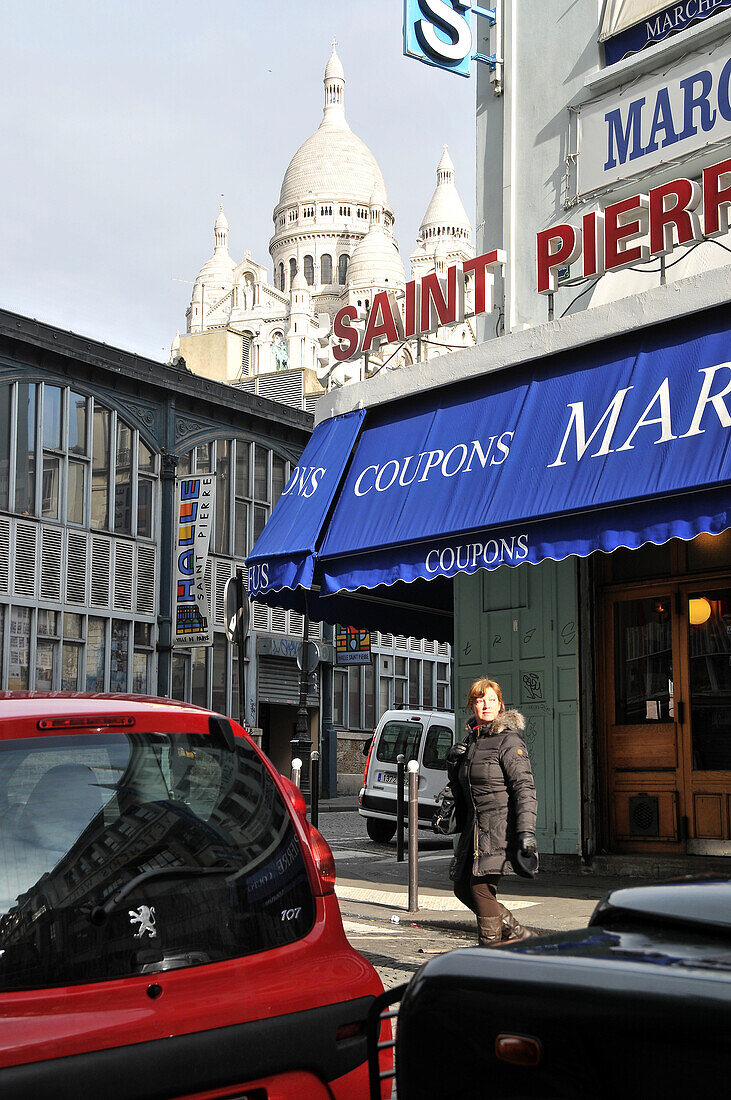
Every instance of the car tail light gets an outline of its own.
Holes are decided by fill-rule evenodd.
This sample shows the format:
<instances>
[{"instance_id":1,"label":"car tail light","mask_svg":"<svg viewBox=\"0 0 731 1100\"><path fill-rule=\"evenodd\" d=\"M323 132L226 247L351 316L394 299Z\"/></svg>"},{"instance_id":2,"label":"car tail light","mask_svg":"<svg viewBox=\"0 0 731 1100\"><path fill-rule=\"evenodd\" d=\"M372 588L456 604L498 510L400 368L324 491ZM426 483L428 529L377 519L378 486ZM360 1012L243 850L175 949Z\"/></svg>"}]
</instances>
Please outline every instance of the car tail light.
<instances>
[{"instance_id":1,"label":"car tail light","mask_svg":"<svg viewBox=\"0 0 731 1100\"><path fill-rule=\"evenodd\" d=\"M135 725L135 718L131 716L109 715L96 715L88 716L72 715L53 718L40 719L37 724L37 728L41 730L48 730L82 728L88 728L131 727Z\"/></svg>"},{"instance_id":2,"label":"car tail light","mask_svg":"<svg viewBox=\"0 0 731 1100\"><path fill-rule=\"evenodd\" d=\"M526 1036L511 1034L499 1034L495 1041L495 1054L498 1059L513 1065L528 1066L537 1066L541 1060L541 1043L536 1039Z\"/></svg>"},{"instance_id":3,"label":"car tail light","mask_svg":"<svg viewBox=\"0 0 731 1100\"><path fill-rule=\"evenodd\" d=\"M367 778L368 772L371 756L375 742L375 729L371 740L366 758L366 762L365 767L363 781L363 787L367 786Z\"/></svg>"},{"instance_id":4,"label":"car tail light","mask_svg":"<svg viewBox=\"0 0 731 1100\"><path fill-rule=\"evenodd\" d=\"M329 845L317 828L308 823L310 844L318 879L318 896L324 896L333 894L335 890L336 872L334 857Z\"/></svg>"}]
</instances>

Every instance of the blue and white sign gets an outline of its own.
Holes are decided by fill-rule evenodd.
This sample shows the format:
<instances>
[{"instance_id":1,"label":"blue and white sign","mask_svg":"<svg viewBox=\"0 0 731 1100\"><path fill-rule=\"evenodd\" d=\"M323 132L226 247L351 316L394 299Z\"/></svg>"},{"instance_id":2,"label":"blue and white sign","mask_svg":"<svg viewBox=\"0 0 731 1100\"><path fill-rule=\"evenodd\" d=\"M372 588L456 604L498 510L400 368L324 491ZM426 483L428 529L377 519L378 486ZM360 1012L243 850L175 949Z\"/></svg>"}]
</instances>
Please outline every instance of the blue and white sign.
<instances>
[{"instance_id":1,"label":"blue and white sign","mask_svg":"<svg viewBox=\"0 0 731 1100\"><path fill-rule=\"evenodd\" d=\"M472 19L472 13L486 17L491 24L495 23L496 16L495 7L487 8L457 0L404 0L404 55L469 78L473 59L495 64L495 59L481 54L477 48Z\"/></svg>"},{"instance_id":2,"label":"blue and white sign","mask_svg":"<svg viewBox=\"0 0 731 1100\"><path fill-rule=\"evenodd\" d=\"M640 51L652 44L664 40L694 24L713 16L725 9L731 8L731 0L684 0L680 3L675 2L666 6L660 5L651 5L651 14L617 33L613 34L604 41L605 61L607 65L614 64L629 55ZM621 0L615 6L617 20L622 24L629 17L624 14L623 6Z\"/></svg>"},{"instance_id":3,"label":"blue and white sign","mask_svg":"<svg viewBox=\"0 0 731 1100\"><path fill-rule=\"evenodd\" d=\"M608 187L666 164L685 159L707 148L717 147L731 138L731 44L726 40L709 53L698 53L684 57L678 65L660 74L653 74L582 106L580 112L578 182L580 195Z\"/></svg>"}]
</instances>

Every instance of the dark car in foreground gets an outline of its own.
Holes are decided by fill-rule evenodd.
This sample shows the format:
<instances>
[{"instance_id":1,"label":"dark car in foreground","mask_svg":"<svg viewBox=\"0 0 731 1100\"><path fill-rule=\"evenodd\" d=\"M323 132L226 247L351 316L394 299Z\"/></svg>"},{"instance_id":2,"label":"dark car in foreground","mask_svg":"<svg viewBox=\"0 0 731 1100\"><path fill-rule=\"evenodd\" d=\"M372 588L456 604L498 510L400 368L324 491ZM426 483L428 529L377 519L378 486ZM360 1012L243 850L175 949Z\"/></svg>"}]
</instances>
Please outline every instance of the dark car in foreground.
<instances>
[{"instance_id":1,"label":"dark car in foreground","mask_svg":"<svg viewBox=\"0 0 731 1100\"><path fill-rule=\"evenodd\" d=\"M219 714L169 700L127 696L0 693L0 1094L4 1099L90 1096L113 1100L190 1097L247 1100L350 1100L368 1095L365 1018L382 985L373 967L347 944L334 891L334 862L326 841L307 821L302 793L278 774L244 729Z\"/></svg>"},{"instance_id":2,"label":"dark car in foreground","mask_svg":"<svg viewBox=\"0 0 731 1100\"><path fill-rule=\"evenodd\" d=\"M374 1012L374 1021L400 998L397 1016L396 1069L399 1100L427 1100L452 1096L466 1100L646 1100L650 1097L711 1097L727 1093L731 1046L731 879L710 878L616 890L599 903L587 928L484 949L458 949L427 962L403 989L384 995ZM373 1064L372 1083L374 1098L378 1073Z\"/></svg>"}]
</instances>

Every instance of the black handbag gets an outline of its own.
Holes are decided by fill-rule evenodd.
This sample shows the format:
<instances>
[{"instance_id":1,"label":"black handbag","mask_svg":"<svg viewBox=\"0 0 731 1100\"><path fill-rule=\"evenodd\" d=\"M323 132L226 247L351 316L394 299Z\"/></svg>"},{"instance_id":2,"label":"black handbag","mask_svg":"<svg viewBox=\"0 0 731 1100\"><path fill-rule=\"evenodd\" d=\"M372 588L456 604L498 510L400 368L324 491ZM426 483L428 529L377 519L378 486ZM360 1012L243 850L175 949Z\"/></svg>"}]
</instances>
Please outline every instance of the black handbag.
<instances>
[{"instance_id":1,"label":"black handbag","mask_svg":"<svg viewBox=\"0 0 731 1100\"><path fill-rule=\"evenodd\" d=\"M432 818L431 826L434 832L441 836L454 835L457 831L456 806L451 787L447 784L439 794L439 804Z\"/></svg>"}]
</instances>

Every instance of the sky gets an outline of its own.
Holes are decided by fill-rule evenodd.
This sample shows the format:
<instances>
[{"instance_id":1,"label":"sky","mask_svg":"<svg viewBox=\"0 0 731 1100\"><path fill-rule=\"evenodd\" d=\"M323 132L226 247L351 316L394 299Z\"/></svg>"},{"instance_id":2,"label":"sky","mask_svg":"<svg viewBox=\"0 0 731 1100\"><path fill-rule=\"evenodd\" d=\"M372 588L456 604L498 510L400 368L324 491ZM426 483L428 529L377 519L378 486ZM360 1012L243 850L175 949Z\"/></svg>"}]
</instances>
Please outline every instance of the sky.
<instances>
[{"instance_id":1,"label":"sky","mask_svg":"<svg viewBox=\"0 0 731 1100\"><path fill-rule=\"evenodd\" d=\"M230 226L229 251L237 262L248 248L254 260L271 268L268 245L283 175L298 146L317 128L322 117L324 72L334 36L346 76L346 114L352 130L368 145L380 165L396 217L395 232L406 267L436 181L436 168L445 142L455 165L457 188L474 227L475 202L475 74L469 80L402 56L402 0L222 0L210 5L193 0L61 0L28 0L22 5L5 6L0 44L0 135L0 307L166 362L176 330L183 331L194 278L213 250L213 226L221 197Z\"/></svg>"}]
</instances>

